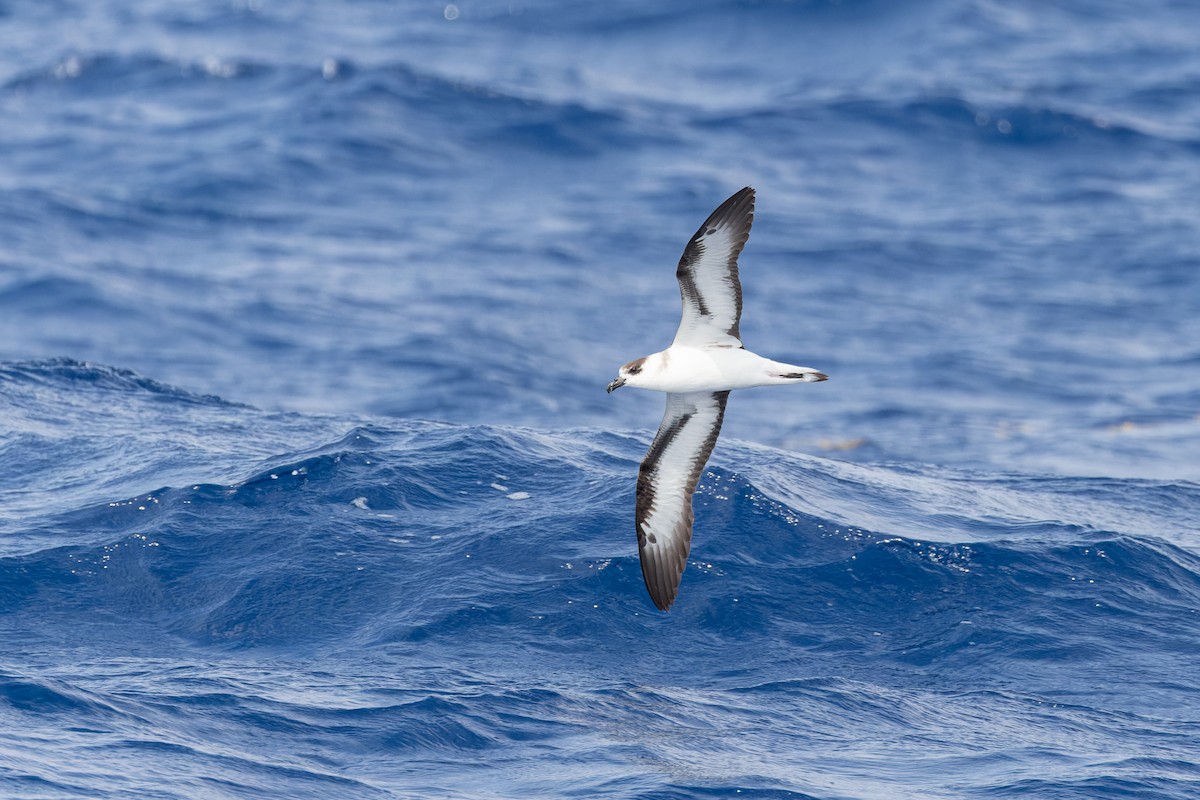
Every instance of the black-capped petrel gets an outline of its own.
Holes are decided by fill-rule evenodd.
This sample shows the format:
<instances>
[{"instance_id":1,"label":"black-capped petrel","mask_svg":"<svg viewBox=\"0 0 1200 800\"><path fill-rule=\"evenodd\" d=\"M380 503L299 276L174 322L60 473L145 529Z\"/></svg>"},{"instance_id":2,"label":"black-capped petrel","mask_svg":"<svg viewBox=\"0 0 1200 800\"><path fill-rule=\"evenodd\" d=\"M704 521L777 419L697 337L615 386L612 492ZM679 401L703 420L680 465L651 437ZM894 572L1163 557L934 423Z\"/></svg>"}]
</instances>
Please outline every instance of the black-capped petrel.
<instances>
[{"instance_id":1,"label":"black-capped petrel","mask_svg":"<svg viewBox=\"0 0 1200 800\"><path fill-rule=\"evenodd\" d=\"M608 393L625 385L666 393L666 411L656 435L640 467L636 491L635 524L644 581L657 608L667 611L674 602L690 549L693 522L692 495L719 434L730 390L759 386L824 381L828 377L815 369L768 360L743 348L739 330L742 302L737 260L748 238L753 218L755 191L747 186L720 205L690 239L676 271L682 298L682 320L669 348L624 364L607 388Z\"/></svg>"}]
</instances>

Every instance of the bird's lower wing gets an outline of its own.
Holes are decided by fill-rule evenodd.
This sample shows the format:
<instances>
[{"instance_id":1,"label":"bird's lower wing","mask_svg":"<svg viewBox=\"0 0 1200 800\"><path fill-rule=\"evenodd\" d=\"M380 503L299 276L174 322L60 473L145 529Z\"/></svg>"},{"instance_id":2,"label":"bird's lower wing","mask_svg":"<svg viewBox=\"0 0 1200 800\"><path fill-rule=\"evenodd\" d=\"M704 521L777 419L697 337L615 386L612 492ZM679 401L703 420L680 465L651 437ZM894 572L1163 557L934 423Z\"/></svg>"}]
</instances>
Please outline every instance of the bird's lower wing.
<instances>
[{"instance_id":1,"label":"bird's lower wing","mask_svg":"<svg viewBox=\"0 0 1200 800\"><path fill-rule=\"evenodd\" d=\"M729 391L711 393L667 394L665 414L655 438L640 468L636 497L636 526L643 577L652 600L659 609L668 610L674 601L689 554L693 519L692 496L700 476L718 438Z\"/></svg>"}]
</instances>

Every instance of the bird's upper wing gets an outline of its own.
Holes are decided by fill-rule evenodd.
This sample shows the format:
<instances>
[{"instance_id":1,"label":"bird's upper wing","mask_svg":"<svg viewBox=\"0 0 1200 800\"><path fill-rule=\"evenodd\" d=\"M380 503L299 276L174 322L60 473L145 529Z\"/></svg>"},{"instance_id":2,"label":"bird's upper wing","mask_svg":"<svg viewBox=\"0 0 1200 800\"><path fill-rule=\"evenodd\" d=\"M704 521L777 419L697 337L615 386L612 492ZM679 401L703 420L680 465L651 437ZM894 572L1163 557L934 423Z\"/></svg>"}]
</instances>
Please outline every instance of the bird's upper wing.
<instances>
[{"instance_id":1,"label":"bird's upper wing","mask_svg":"<svg viewBox=\"0 0 1200 800\"><path fill-rule=\"evenodd\" d=\"M683 305L682 318L673 344L699 346L719 344L741 347L739 326L742 307L742 295L738 272L738 258L748 238L753 219L755 192L747 186L733 195L714 211L691 239L680 260L677 271Z\"/></svg>"},{"instance_id":2,"label":"bird's upper wing","mask_svg":"<svg viewBox=\"0 0 1200 800\"><path fill-rule=\"evenodd\" d=\"M651 598L659 609L668 610L674 601L689 552L693 519L692 496L700 476L718 437L729 391L711 393L667 393L665 414L655 438L640 468L636 496L636 526L643 577Z\"/></svg>"}]
</instances>

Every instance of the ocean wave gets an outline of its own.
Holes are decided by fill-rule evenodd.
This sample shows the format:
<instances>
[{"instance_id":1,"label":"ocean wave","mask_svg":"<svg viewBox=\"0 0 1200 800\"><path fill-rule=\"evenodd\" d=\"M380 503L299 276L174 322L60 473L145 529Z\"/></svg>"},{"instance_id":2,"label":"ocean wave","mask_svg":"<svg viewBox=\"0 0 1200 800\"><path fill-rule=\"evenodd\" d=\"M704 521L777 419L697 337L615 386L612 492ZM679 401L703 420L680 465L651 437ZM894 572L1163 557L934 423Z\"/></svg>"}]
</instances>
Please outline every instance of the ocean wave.
<instances>
[{"instance_id":1,"label":"ocean wave","mask_svg":"<svg viewBox=\"0 0 1200 800\"><path fill-rule=\"evenodd\" d=\"M152 453L181 410L201 406L205 415L188 414L189 436L218 440L190 465L193 474L242 472L235 480L162 486L76 508L49 508L8 517L0 577L9 622L66 619L102 608L104 637L144 637L148 630L204 648L433 646L452 650L517 643L556 658L592 649L601 638L622 642L627 651L641 652L656 636L687 650L677 637L695 628L714 641L737 641L746 668L765 678L774 673L771 648L786 645L800 660L820 664L835 656L846 670L887 663L897 670L954 666L956 676L1022 676L1030 665L1119 663L1136 672L1122 641L1135 639L1161 653L1177 652L1190 638L1189 609L1200 606L1200 562L1191 551L1197 487L1188 483L1107 481L956 473L942 469L868 467L723 441L698 489L696 537L679 607L666 619L646 608L631 526L633 480L645 441L638 437L584 429L566 433L434 423L365 422L336 435L252 459L237 456L221 428L248 415L259 436L276 441L325 428L172 389L129 372L68 361L6 365L4 386L37 384L42 413L53 416L87 390L155 401L138 404L135 452ZM165 460L104 480L109 487L164 471ZM21 463L39 444L20 437L6 444L6 457ZM1065 690L1047 678L1044 693Z\"/></svg>"},{"instance_id":2,"label":"ocean wave","mask_svg":"<svg viewBox=\"0 0 1200 800\"><path fill-rule=\"evenodd\" d=\"M60 396L82 391L95 391L160 397L170 402L212 406L228 406L248 408L244 405L227 401L213 395L197 394L147 378L132 370L61 357L52 359L26 362L0 362L0 383L4 383L4 400L11 405L21 405L23 399L20 395L32 388L41 387ZM45 291L44 281L38 281L16 291L15 302L29 302L32 294ZM57 285L48 290L56 294L62 293L62 287Z\"/></svg>"},{"instance_id":3,"label":"ocean wave","mask_svg":"<svg viewBox=\"0 0 1200 800\"><path fill-rule=\"evenodd\" d=\"M848 93L834 97L810 98L803 93L782 95L765 106L716 115L700 121L707 128L740 128L751 125L789 129L798 124L821 122L838 126L868 123L929 141L972 141L983 147L1004 146L1019 149L1069 145L1093 155L1093 149L1171 145L1195 148L1200 140L1175 129L1167 130L1129 114L1115 115L1098 110L1075 108L1065 100L1059 107L1041 102L1023 104L986 99L972 100L966 96L908 92L897 97L890 90L882 95Z\"/></svg>"}]
</instances>

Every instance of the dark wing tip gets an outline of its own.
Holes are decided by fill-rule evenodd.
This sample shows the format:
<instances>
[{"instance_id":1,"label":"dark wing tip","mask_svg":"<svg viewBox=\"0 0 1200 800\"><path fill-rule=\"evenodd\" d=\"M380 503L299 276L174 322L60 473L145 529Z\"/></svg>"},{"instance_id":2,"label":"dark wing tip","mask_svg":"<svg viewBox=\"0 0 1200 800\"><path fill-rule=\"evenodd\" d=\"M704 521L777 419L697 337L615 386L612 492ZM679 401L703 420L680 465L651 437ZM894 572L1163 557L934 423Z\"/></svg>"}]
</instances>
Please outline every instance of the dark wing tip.
<instances>
[{"instance_id":1,"label":"dark wing tip","mask_svg":"<svg viewBox=\"0 0 1200 800\"><path fill-rule=\"evenodd\" d=\"M698 233L702 232L709 228L731 226L735 227L734 238L748 237L753 220L755 197L755 190L751 187L747 186L732 195L717 208L708 218ZM742 238L743 245L746 238Z\"/></svg>"},{"instance_id":2,"label":"dark wing tip","mask_svg":"<svg viewBox=\"0 0 1200 800\"><path fill-rule=\"evenodd\" d=\"M650 577L643 572L641 577L646 578L646 589L650 596L650 600L654 600L654 606L662 612L668 612L679 593L679 582L673 585L669 585L665 583L654 583L650 582Z\"/></svg>"},{"instance_id":3,"label":"dark wing tip","mask_svg":"<svg viewBox=\"0 0 1200 800\"><path fill-rule=\"evenodd\" d=\"M673 564L665 563L661 553L658 557L652 556L643 549L640 553L640 557L644 580L648 593L654 604L661 611L669 611L677 597L682 577L683 569L675 569ZM686 555L684 561L686 565Z\"/></svg>"},{"instance_id":4,"label":"dark wing tip","mask_svg":"<svg viewBox=\"0 0 1200 800\"><path fill-rule=\"evenodd\" d=\"M639 536L639 559L646 589L656 607L663 611L669 610L677 597L690 548L693 519L689 492L680 527L675 530L675 546L665 548L666 542L660 538L656 546L648 543L642 527L642 514L649 503L643 494L639 499L638 519L636 523Z\"/></svg>"},{"instance_id":5,"label":"dark wing tip","mask_svg":"<svg viewBox=\"0 0 1200 800\"><path fill-rule=\"evenodd\" d=\"M655 605L660 611L667 612L671 609L677 593L673 593L665 595L659 595L652 591L650 594L651 598Z\"/></svg>"}]
</instances>

